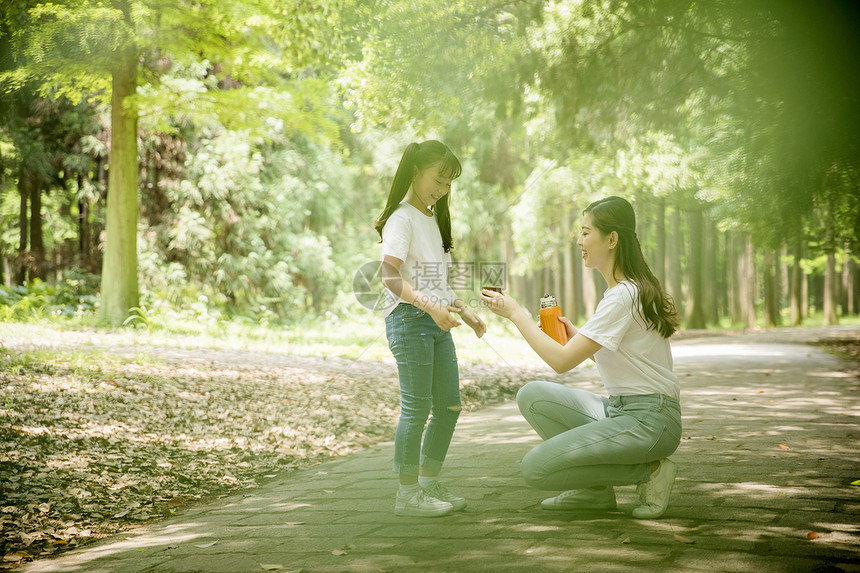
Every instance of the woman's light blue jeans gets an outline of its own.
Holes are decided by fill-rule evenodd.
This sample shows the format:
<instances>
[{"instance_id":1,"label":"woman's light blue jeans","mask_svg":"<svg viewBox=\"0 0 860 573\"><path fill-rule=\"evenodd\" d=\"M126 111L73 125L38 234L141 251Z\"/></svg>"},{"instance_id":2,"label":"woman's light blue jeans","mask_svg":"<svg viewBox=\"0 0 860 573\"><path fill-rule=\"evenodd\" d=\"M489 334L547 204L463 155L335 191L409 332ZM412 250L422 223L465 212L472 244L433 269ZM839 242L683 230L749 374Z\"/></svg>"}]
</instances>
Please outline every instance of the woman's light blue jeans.
<instances>
[{"instance_id":1,"label":"woman's light blue jeans","mask_svg":"<svg viewBox=\"0 0 860 573\"><path fill-rule=\"evenodd\" d=\"M440 471L446 456L460 412L459 375L456 353L451 333L440 329L429 314L409 304L401 303L386 318L386 335L397 364L401 394L401 413L396 432L393 471L400 474L414 476L419 474L419 466L434 474Z\"/></svg>"},{"instance_id":2,"label":"woman's light blue jeans","mask_svg":"<svg viewBox=\"0 0 860 573\"><path fill-rule=\"evenodd\" d=\"M523 476L529 485L541 490L565 490L604 486L629 485L646 481L650 475L650 463L669 456L678 448L681 435L681 412L678 400L658 394L606 398L586 391L546 381L534 381L523 386L518 393L517 401L521 414L545 441L526 454L521 465Z\"/></svg>"}]
</instances>

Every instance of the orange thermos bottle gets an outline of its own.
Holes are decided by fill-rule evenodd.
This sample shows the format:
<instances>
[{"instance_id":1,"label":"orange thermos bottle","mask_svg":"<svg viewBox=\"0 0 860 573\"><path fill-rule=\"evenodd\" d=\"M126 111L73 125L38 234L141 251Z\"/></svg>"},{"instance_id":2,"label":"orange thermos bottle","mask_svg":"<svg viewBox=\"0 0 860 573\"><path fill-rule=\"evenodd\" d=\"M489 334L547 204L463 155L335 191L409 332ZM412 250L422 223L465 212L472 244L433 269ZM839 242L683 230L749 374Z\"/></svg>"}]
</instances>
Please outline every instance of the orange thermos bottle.
<instances>
[{"instance_id":1,"label":"orange thermos bottle","mask_svg":"<svg viewBox=\"0 0 860 573\"><path fill-rule=\"evenodd\" d=\"M563 346L568 342L567 332L564 324L557 319L562 316L562 312L555 298L547 293L540 301L539 317L542 330L557 342Z\"/></svg>"}]
</instances>

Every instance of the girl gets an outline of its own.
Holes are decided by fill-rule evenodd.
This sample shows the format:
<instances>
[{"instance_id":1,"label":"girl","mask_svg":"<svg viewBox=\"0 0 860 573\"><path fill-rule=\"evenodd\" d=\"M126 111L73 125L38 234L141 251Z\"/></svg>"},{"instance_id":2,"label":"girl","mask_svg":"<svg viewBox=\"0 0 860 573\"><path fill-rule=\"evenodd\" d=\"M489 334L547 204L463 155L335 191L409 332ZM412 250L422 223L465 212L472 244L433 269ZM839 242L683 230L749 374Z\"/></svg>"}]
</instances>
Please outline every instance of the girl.
<instances>
[{"instance_id":1,"label":"girl","mask_svg":"<svg viewBox=\"0 0 860 573\"><path fill-rule=\"evenodd\" d=\"M494 313L512 320L531 347L558 373L567 371L589 358L594 358L610 398L605 398L582 390L542 381L530 382L518 391L517 400L521 413L545 441L523 457L522 470L527 483L540 489L569 490L541 502L544 508L554 510L579 509L613 509L617 506L613 486L636 484L641 504L632 511L635 518L659 518L666 510L676 474L676 465L666 458L678 448L681 434L680 387L673 366L668 339L679 326L674 306L646 264L635 231L635 215L629 202L616 196L593 202L585 211L579 241L585 266L599 271L609 285L593 316L578 331L567 319L563 319L570 341L563 347L541 331L531 318L510 296L483 290L482 299Z\"/></svg>"},{"instance_id":2,"label":"girl","mask_svg":"<svg viewBox=\"0 0 860 573\"><path fill-rule=\"evenodd\" d=\"M457 358L450 329L460 325L456 314L481 337L487 327L455 294L447 283L452 245L449 197L452 181L461 174L461 165L452 152L441 142L431 140L407 146L396 172L386 206L375 225L382 239L382 281L386 289L386 332L390 348L396 360L401 391L401 414L395 436L394 472L399 473L401 484L396 496L395 515L440 516L465 507L467 501L452 494L436 479L443 464L461 408Z\"/></svg>"}]
</instances>

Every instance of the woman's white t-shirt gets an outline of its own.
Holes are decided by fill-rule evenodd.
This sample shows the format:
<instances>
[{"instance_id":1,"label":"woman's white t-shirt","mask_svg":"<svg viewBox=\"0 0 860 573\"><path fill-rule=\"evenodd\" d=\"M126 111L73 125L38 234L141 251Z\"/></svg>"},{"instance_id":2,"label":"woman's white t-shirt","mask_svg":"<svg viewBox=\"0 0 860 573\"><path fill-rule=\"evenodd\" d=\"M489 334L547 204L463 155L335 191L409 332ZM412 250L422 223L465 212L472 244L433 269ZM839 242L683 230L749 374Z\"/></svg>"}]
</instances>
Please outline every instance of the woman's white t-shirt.
<instances>
[{"instance_id":1,"label":"woman's white t-shirt","mask_svg":"<svg viewBox=\"0 0 860 573\"><path fill-rule=\"evenodd\" d=\"M404 262L400 268L400 275L411 284L414 290L429 297L431 301L449 305L457 299L456 295L449 285L448 280L449 269L451 265L451 255L444 251L441 234L435 216L427 216L411 204L403 202L387 220L382 233L382 257L392 256ZM398 302L407 302L388 289L385 289L385 299L384 313L387 317Z\"/></svg>"},{"instance_id":2,"label":"woman's white t-shirt","mask_svg":"<svg viewBox=\"0 0 860 573\"><path fill-rule=\"evenodd\" d=\"M680 384L673 371L673 361L669 342L655 330L649 330L642 314L637 285L631 281L625 280L606 290L594 314L578 332L602 346L594 355L600 375L610 396L619 396L653 394L662 394L676 399L680 399Z\"/></svg>"}]
</instances>

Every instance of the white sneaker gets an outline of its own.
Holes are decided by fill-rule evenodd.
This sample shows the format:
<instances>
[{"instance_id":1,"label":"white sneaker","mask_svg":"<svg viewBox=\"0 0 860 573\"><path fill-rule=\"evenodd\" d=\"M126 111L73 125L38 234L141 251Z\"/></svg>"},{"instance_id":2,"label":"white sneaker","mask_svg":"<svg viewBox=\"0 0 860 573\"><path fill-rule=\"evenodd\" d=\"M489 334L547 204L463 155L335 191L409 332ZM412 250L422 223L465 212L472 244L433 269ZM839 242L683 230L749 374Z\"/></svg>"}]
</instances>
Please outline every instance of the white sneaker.
<instances>
[{"instance_id":1,"label":"white sneaker","mask_svg":"<svg viewBox=\"0 0 860 573\"><path fill-rule=\"evenodd\" d=\"M402 496L399 491L396 497L395 510L395 515L400 516L431 517L445 516L455 510L452 504L435 498L426 494L423 488L418 487L416 491Z\"/></svg>"},{"instance_id":2,"label":"white sneaker","mask_svg":"<svg viewBox=\"0 0 860 573\"><path fill-rule=\"evenodd\" d=\"M642 504L631 512L634 518L643 519L652 519L660 517L667 509L677 470L676 464L667 458L660 460L658 469L652 473L649 480L638 485L637 490Z\"/></svg>"},{"instance_id":3,"label":"white sneaker","mask_svg":"<svg viewBox=\"0 0 860 573\"><path fill-rule=\"evenodd\" d=\"M558 495L544 500L540 503L542 508L548 510L565 511L588 510L614 510L617 506L613 487L607 487L602 490L581 489L565 491Z\"/></svg>"},{"instance_id":4,"label":"white sneaker","mask_svg":"<svg viewBox=\"0 0 860 573\"><path fill-rule=\"evenodd\" d=\"M450 503L453 507L453 511L459 511L464 509L467 504L466 500L453 494L438 481L438 480L434 480L430 486L423 488L426 494L441 501Z\"/></svg>"}]
</instances>

